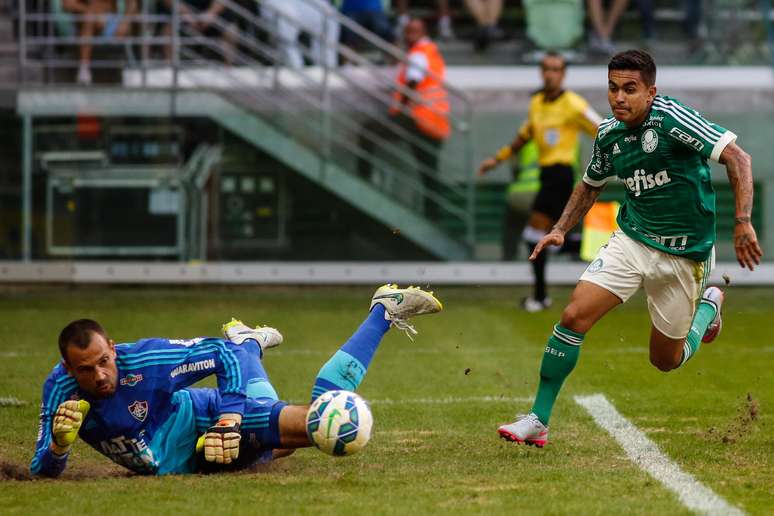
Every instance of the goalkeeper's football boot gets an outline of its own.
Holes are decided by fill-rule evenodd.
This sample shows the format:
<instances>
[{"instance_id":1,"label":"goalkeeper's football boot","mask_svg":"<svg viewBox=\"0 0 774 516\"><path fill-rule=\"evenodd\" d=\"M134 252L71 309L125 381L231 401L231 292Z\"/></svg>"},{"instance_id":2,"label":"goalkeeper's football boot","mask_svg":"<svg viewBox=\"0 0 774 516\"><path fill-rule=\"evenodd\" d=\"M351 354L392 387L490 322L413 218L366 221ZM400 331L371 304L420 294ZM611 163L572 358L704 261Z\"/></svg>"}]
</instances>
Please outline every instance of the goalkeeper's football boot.
<instances>
[{"instance_id":1,"label":"goalkeeper's football boot","mask_svg":"<svg viewBox=\"0 0 774 516\"><path fill-rule=\"evenodd\" d=\"M721 308L724 300L724 293L719 287L711 286L705 290L702 296L702 302L707 302L713 304L716 308L716 315L712 322L709 325L702 338L702 342L709 343L715 340L721 332L722 326Z\"/></svg>"},{"instance_id":2,"label":"goalkeeper's football boot","mask_svg":"<svg viewBox=\"0 0 774 516\"><path fill-rule=\"evenodd\" d=\"M516 421L507 425L503 425L498 428L499 435L504 439L521 444L533 445L539 448L544 447L548 441L548 428L538 418L533 412L529 414L518 416Z\"/></svg>"},{"instance_id":3,"label":"goalkeeper's football boot","mask_svg":"<svg viewBox=\"0 0 774 516\"><path fill-rule=\"evenodd\" d=\"M418 333L415 328L406 321L415 316L440 312L443 308L442 303L431 292L427 292L418 287L399 288L394 284L386 284L376 290L372 298L369 310L373 309L374 305L381 304L385 309L385 319L391 321L391 325L406 332L409 337Z\"/></svg>"},{"instance_id":4,"label":"goalkeeper's football boot","mask_svg":"<svg viewBox=\"0 0 774 516\"><path fill-rule=\"evenodd\" d=\"M252 328L244 324L242 321L232 318L232 320L222 326L222 333L226 339L236 344L242 344L245 340L250 339L256 340L264 353L267 349L278 346L282 343L283 339L282 335L277 329L269 327L260 327Z\"/></svg>"}]
</instances>

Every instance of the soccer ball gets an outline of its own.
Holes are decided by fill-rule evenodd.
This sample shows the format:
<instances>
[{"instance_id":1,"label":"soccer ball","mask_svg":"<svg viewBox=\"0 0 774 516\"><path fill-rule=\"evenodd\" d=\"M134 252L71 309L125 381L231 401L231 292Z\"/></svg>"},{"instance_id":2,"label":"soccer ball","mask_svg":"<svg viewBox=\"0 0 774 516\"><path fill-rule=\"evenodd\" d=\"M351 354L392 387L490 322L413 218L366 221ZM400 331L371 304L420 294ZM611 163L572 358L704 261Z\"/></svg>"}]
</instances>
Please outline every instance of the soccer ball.
<instances>
[{"instance_id":1,"label":"soccer ball","mask_svg":"<svg viewBox=\"0 0 774 516\"><path fill-rule=\"evenodd\" d=\"M338 456L354 454L363 448L369 441L373 422L372 414L365 400L354 392L340 390L325 392L315 400L309 409L306 419L307 434L316 447L327 454Z\"/></svg>"}]
</instances>

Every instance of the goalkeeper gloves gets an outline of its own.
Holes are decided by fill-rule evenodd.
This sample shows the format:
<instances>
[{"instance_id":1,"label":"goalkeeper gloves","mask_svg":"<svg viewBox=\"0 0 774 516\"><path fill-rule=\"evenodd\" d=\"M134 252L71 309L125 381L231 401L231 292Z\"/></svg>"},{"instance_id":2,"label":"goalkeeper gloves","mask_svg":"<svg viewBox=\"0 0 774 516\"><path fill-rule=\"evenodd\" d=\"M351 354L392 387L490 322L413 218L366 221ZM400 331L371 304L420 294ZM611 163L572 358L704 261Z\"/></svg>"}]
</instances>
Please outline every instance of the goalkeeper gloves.
<instances>
[{"instance_id":1,"label":"goalkeeper gloves","mask_svg":"<svg viewBox=\"0 0 774 516\"><path fill-rule=\"evenodd\" d=\"M67 453L76 439L82 424L90 408L89 402L82 400L70 400L60 404L54 416L52 430L52 437L51 449L57 455L63 455Z\"/></svg>"},{"instance_id":2,"label":"goalkeeper gloves","mask_svg":"<svg viewBox=\"0 0 774 516\"><path fill-rule=\"evenodd\" d=\"M237 459L239 454L239 446L241 438L239 431L242 418L241 414L222 414L219 420L214 426L210 427L204 435L204 452L206 461L221 464L229 464Z\"/></svg>"}]
</instances>

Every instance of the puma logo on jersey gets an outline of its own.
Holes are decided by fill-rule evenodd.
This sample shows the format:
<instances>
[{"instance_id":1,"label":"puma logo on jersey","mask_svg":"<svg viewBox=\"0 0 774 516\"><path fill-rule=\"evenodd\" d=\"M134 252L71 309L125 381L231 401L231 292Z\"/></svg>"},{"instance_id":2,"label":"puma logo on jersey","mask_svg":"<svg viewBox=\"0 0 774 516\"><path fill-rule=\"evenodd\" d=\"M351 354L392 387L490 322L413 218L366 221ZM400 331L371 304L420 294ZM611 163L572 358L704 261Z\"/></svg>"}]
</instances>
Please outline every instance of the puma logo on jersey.
<instances>
[{"instance_id":1,"label":"puma logo on jersey","mask_svg":"<svg viewBox=\"0 0 774 516\"><path fill-rule=\"evenodd\" d=\"M642 191L651 189L672 182L666 170L659 171L655 174L646 174L645 170L641 169L636 169L634 173L633 177L625 178L623 181L627 189L637 197L641 195Z\"/></svg>"}]
</instances>

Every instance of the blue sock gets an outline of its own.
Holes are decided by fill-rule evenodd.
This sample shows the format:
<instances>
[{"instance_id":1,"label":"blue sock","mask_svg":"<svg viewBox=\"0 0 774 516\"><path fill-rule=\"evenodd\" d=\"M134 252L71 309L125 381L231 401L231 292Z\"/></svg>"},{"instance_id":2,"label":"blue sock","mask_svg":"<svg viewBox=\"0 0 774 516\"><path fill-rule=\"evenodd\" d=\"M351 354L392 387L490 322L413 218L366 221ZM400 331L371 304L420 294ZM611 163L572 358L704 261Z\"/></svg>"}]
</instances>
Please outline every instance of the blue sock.
<instances>
[{"instance_id":1,"label":"blue sock","mask_svg":"<svg viewBox=\"0 0 774 516\"><path fill-rule=\"evenodd\" d=\"M361 382L383 337L390 327L390 321L384 319L385 308L381 305L376 305L363 323L342 347L321 368L315 381L312 392L312 402L323 393L332 390L342 390L355 391Z\"/></svg>"}]
</instances>

